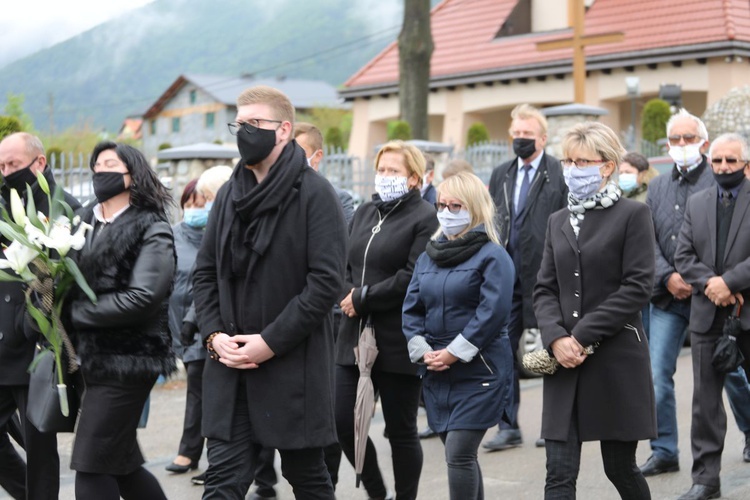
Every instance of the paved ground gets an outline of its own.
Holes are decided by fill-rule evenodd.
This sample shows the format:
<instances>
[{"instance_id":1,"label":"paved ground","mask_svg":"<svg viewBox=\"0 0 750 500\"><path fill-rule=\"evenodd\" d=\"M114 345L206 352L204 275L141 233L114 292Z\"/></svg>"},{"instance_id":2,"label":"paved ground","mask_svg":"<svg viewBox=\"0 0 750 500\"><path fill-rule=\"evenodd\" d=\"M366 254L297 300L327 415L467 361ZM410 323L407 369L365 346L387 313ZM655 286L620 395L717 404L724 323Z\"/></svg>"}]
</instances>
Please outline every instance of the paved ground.
<instances>
[{"instance_id":1,"label":"paved ground","mask_svg":"<svg viewBox=\"0 0 750 500\"><path fill-rule=\"evenodd\" d=\"M540 380L527 380L522 382L521 422L526 442L522 447L501 452L487 453L480 451L480 461L484 475L486 499L539 499L543 497L545 466L544 450L534 448L535 437L539 436L542 392ZM152 395L150 420L147 428L141 431L139 441L148 460L147 467L158 477L169 499L189 500L201 498L202 488L191 485L189 479L192 474L171 475L163 469L175 456L180 435L184 405L184 381L176 380L155 389ZM685 350L679 360L676 381L678 405L681 458L681 472L648 479L654 499L675 499L690 487L690 468L691 464L689 438L692 379L689 351ZM723 462L722 481L723 498L740 500L750 498L750 465L742 461L743 438L730 415ZM618 495L604 475L597 442L584 444L580 478L578 484L579 500L617 499ZM448 499L447 483L442 444L437 439L422 441L425 459L420 485L420 498L439 500ZM72 439L72 435L66 434L59 437L59 447L63 469L61 475L61 500L74 499L74 472L68 469ZM377 413L370 433L378 448L380 463L389 485L393 485L389 448L382 434L384 426L382 416ZM353 468L343 459L337 493L339 499L366 499L366 492L354 488ZM290 488L282 478L277 490L279 499L291 500L293 496ZM638 449L638 463L644 462L650 453L648 442L642 442ZM420 414L420 429L425 424L425 417ZM0 491L0 498L9 498ZM201 460L201 470L207 464Z\"/></svg>"}]
</instances>

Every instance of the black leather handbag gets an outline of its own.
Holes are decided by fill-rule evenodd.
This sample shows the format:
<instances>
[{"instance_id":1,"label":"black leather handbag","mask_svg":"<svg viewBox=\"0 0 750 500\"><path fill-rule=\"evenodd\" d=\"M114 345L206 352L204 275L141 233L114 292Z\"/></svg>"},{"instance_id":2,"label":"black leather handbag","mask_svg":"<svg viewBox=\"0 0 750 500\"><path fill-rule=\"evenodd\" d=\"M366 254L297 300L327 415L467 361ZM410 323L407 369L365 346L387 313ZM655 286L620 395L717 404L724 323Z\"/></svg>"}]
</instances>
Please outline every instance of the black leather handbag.
<instances>
[{"instance_id":1,"label":"black leather handbag","mask_svg":"<svg viewBox=\"0 0 750 500\"><path fill-rule=\"evenodd\" d=\"M68 405L68 416L63 415L60 402L60 395L58 387L58 377L54 354L51 350L42 350L35 357L30 370L30 379L27 409L27 419L41 432L73 432L78 415L80 402L78 393L73 384L73 377L67 373L62 374L65 383Z\"/></svg>"}]
</instances>

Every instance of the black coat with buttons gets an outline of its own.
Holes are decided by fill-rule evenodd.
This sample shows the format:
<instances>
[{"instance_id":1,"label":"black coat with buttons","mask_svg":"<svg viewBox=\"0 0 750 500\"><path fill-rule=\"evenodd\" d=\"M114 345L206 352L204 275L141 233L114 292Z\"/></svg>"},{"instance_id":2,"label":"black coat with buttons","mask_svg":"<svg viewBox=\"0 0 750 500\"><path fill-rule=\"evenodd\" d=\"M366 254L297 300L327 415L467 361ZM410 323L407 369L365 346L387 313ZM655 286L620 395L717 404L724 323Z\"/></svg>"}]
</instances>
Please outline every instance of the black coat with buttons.
<instances>
[{"instance_id":1,"label":"black coat with buttons","mask_svg":"<svg viewBox=\"0 0 750 500\"><path fill-rule=\"evenodd\" d=\"M24 286L16 282L0 282L0 385L27 385L29 381L29 375L27 371L33 357L36 338L27 338L24 327L26 306L25 305ZM32 189L35 205L38 211L49 214L49 207L47 196L35 182ZM9 204L10 190L4 184L0 190L0 204L9 211ZM43 173L52 191L55 187L55 182L51 170L48 166ZM69 194L65 192L65 200L74 210L80 207L80 203ZM10 244L4 238L0 238L3 245ZM0 247L0 258L6 257ZM18 193L23 196L25 201L25 193Z\"/></svg>"},{"instance_id":2,"label":"black coat with buttons","mask_svg":"<svg viewBox=\"0 0 750 500\"><path fill-rule=\"evenodd\" d=\"M534 292L534 306L545 349L557 339L572 334L582 346L597 345L595 352L574 369L559 368L555 375L545 375L542 424L542 438L566 441L572 414L576 412L579 435L582 441L605 440L633 441L657 437L654 395L648 345L643 329L640 311L649 302L654 278L654 235L649 208L642 203L620 198L611 208L587 211L577 240L569 221L569 211L564 209L552 214L549 220L542 262Z\"/></svg>"}]
</instances>

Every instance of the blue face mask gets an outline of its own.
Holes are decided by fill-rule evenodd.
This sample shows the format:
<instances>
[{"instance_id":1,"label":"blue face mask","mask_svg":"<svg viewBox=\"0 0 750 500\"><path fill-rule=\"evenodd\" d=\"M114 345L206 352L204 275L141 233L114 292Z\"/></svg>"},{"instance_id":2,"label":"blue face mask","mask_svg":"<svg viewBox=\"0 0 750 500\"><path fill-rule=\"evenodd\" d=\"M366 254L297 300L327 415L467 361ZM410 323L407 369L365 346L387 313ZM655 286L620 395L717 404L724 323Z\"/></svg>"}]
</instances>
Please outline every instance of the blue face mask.
<instances>
[{"instance_id":1,"label":"blue face mask","mask_svg":"<svg viewBox=\"0 0 750 500\"><path fill-rule=\"evenodd\" d=\"M204 206L205 209L210 212L211 209L214 203L213 199L212 201L207 201Z\"/></svg>"},{"instance_id":2,"label":"blue face mask","mask_svg":"<svg viewBox=\"0 0 750 500\"><path fill-rule=\"evenodd\" d=\"M189 226L195 228L204 228L207 224L209 209L205 208L186 208L184 211L184 222Z\"/></svg>"},{"instance_id":3,"label":"blue face mask","mask_svg":"<svg viewBox=\"0 0 750 500\"><path fill-rule=\"evenodd\" d=\"M619 173L618 183L621 190L627 193L631 192L638 187L637 174L627 173Z\"/></svg>"}]
</instances>

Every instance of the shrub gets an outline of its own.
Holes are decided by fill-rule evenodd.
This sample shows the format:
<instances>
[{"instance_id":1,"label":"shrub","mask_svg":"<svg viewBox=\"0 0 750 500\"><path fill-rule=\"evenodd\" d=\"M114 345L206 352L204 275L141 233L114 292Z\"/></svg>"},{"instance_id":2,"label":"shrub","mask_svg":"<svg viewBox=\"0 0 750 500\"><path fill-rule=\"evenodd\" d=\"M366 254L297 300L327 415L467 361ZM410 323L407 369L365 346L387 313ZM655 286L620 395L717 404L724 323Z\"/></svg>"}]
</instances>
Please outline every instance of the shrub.
<instances>
[{"instance_id":1,"label":"shrub","mask_svg":"<svg viewBox=\"0 0 750 500\"><path fill-rule=\"evenodd\" d=\"M666 137L666 125L671 115L670 106L666 101L659 99L651 99L645 105L643 109L641 128L642 126L642 136L643 140L654 143L661 139Z\"/></svg>"},{"instance_id":2,"label":"shrub","mask_svg":"<svg viewBox=\"0 0 750 500\"><path fill-rule=\"evenodd\" d=\"M387 140L408 140L412 139L412 133L411 128L408 122L401 120L397 120L388 123Z\"/></svg>"},{"instance_id":3,"label":"shrub","mask_svg":"<svg viewBox=\"0 0 750 500\"><path fill-rule=\"evenodd\" d=\"M158 149L159 151L172 148L172 147L171 143L165 142L166 143L161 143L158 147Z\"/></svg>"},{"instance_id":4,"label":"shrub","mask_svg":"<svg viewBox=\"0 0 750 500\"><path fill-rule=\"evenodd\" d=\"M481 122L474 122L469 128L467 134L467 141L466 145L470 146L477 143L489 141L490 137L486 126Z\"/></svg>"},{"instance_id":5,"label":"shrub","mask_svg":"<svg viewBox=\"0 0 750 500\"><path fill-rule=\"evenodd\" d=\"M344 145L343 136L340 128L335 126L328 128L325 134L324 140L325 144L331 148L344 149Z\"/></svg>"},{"instance_id":6,"label":"shrub","mask_svg":"<svg viewBox=\"0 0 750 500\"><path fill-rule=\"evenodd\" d=\"M23 130L22 125L19 119L13 116L0 116L0 140L9 135L13 133L20 132Z\"/></svg>"}]
</instances>

